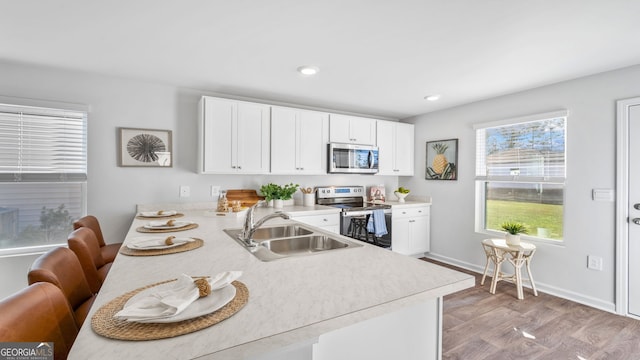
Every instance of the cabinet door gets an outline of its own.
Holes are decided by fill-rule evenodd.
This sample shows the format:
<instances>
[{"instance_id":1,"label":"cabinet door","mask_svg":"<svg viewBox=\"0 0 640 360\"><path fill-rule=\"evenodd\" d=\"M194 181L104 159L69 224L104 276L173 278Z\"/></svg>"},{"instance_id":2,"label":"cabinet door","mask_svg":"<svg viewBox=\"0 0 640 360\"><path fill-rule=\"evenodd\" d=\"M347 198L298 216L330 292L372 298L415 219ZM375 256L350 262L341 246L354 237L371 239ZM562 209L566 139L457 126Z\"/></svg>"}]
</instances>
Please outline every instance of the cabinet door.
<instances>
[{"instance_id":1,"label":"cabinet door","mask_svg":"<svg viewBox=\"0 0 640 360\"><path fill-rule=\"evenodd\" d=\"M392 218L392 251L402 254L408 255L412 252L410 250L410 246L409 237L410 239L409 222L410 218L399 218L401 219Z\"/></svg>"},{"instance_id":2,"label":"cabinet door","mask_svg":"<svg viewBox=\"0 0 640 360\"><path fill-rule=\"evenodd\" d=\"M371 145L375 145L376 137L376 120L365 118L355 117L351 117L350 126L350 137L353 143Z\"/></svg>"},{"instance_id":3,"label":"cabinet door","mask_svg":"<svg viewBox=\"0 0 640 360\"><path fill-rule=\"evenodd\" d=\"M344 143L352 143L350 132L350 117L341 115L331 114L329 128L330 126L330 133L329 137L331 142Z\"/></svg>"},{"instance_id":4,"label":"cabinet door","mask_svg":"<svg viewBox=\"0 0 640 360\"><path fill-rule=\"evenodd\" d=\"M409 176L414 176L414 155L415 151L414 146L414 125L412 124L396 123L394 156L395 160L395 165L394 169L396 175Z\"/></svg>"},{"instance_id":5,"label":"cabinet door","mask_svg":"<svg viewBox=\"0 0 640 360\"><path fill-rule=\"evenodd\" d=\"M430 250L429 226L429 216L418 216L420 217L415 217L409 220L409 254L421 254Z\"/></svg>"},{"instance_id":6,"label":"cabinet door","mask_svg":"<svg viewBox=\"0 0 640 360\"><path fill-rule=\"evenodd\" d=\"M376 139L376 120L372 119L352 116L331 114L330 117L330 142L348 143L370 145L375 145Z\"/></svg>"},{"instance_id":7,"label":"cabinet door","mask_svg":"<svg viewBox=\"0 0 640 360\"><path fill-rule=\"evenodd\" d=\"M237 127L237 133L232 135L232 139L235 134L237 141L237 168L238 172L254 174L269 172L270 147L270 107L266 105L241 102L238 103Z\"/></svg>"},{"instance_id":8,"label":"cabinet door","mask_svg":"<svg viewBox=\"0 0 640 360\"><path fill-rule=\"evenodd\" d=\"M297 162L297 169L300 173L309 174L326 174L327 164L326 158L327 154L328 130L328 115L325 113L306 111L301 111L298 113L297 142L296 146Z\"/></svg>"},{"instance_id":9,"label":"cabinet door","mask_svg":"<svg viewBox=\"0 0 640 360\"><path fill-rule=\"evenodd\" d=\"M296 113L295 109L276 107L272 107L271 138L271 173L290 174L295 173L297 168L296 155L296 146L297 142L296 129Z\"/></svg>"},{"instance_id":10,"label":"cabinet door","mask_svg":"<svg viewBox=\"0 0 640 360\"><path fill-rule=\"evenodd\" d=\"M236 145L232 135L232 131L236 122L237 106L237 102L222 99L212 98L203 98L203 104L201 124L202 130L200 141L202 142L202 172L207 173L227 173L235 171L235 163L232 158L236 151L235 147Z\"/></svg>"},{"instance_id":11,"label":"cabinet door","mask_svg":"<svg viewBox=\"0 0 640 360\"><path fill-rule=\"evenodd\" d=\"M395 123L388 121L377 121L377 137L376 145L379 149L379 170L378 175L397 175L394 171L396 169L395 164L395 134L396 128Z\"/></svg>"}]
</instances>

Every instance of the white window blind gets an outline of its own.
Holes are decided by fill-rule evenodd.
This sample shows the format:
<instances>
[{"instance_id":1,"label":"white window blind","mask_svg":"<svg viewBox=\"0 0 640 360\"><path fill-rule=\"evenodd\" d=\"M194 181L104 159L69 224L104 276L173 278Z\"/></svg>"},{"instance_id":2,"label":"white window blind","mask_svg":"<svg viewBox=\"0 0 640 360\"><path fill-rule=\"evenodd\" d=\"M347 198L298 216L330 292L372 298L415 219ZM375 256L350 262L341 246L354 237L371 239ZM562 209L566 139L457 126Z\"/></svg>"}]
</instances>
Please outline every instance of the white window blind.
<instances>
[{"instance_id":1,"label":"white window blind","mask_svg":"<svg viewBox=\"0 0 640 360\"><path fill-rule=\"evenodd\" d=\"M87 177L87 143L86 136L87 116L86 112L34 107L0 104L0 182L50 182L85 181Z\"/></svg>"},{"instance_id":2,"label":"white window blind","mask_svg":"<svg viewBox=\"0 0 640 360\"><path fill-rule=\"evenodd\" d=\"M495 122L476 126L476 180L513 181L557 182L565 180L565 165L566 111L561 111L516 119L506 122Z\"/></svg>"}]
</instances>

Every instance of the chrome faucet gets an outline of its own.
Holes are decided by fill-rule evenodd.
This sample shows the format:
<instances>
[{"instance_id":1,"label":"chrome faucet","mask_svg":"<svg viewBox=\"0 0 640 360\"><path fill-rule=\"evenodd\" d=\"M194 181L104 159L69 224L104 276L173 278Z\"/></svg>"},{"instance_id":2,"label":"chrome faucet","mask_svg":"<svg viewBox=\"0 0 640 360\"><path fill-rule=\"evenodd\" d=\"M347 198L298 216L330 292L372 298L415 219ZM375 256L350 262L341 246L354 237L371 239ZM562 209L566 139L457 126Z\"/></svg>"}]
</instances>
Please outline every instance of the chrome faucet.
<instances>
[{"instance_id":1,"label":"chrome faucet","mask_svg":"<svg viewBox=\"0 0 640 360\"><path fill-rule=\"evenodd\" d=\"M272 213L263 217L254 223L254 212L256 208L264 205L267 203L263 200L260 200L255 204L248 209L245 220L243 229L238 238L243 241L247 247L254 247L258 244L252 239L254 232L267 221L274 218L279 217L285 219L290 219L289 215L281 212Z\"/></svg>"}]
</instances>

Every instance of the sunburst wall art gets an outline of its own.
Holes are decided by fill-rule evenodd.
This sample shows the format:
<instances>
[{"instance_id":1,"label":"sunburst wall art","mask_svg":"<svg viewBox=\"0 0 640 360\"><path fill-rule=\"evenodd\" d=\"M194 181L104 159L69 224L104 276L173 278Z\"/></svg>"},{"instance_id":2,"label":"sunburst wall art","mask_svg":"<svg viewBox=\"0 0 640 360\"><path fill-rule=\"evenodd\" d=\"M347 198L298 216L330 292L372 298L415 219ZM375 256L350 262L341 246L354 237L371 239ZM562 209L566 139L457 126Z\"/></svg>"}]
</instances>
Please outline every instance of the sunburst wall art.
<instances>
[{"instance_id":1,"label":"sunburst wall art","mask_svg":"<svg viewBox=\"0 0 640 360\"><path fill-rule=\"evenodd\" d=\"M142 129L132 128L118 128L119 150L119 157L118 166L125 167L172 167L172 132L168 130Z\"/></svg>"}]
</instances>

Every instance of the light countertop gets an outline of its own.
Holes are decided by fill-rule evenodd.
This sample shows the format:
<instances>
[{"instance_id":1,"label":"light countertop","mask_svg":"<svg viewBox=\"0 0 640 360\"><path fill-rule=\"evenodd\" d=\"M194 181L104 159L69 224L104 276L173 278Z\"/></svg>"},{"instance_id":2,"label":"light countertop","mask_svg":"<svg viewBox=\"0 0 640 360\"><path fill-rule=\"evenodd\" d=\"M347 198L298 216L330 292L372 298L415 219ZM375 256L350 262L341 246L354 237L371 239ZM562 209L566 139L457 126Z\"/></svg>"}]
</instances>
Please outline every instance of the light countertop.
<instances>
[{"instance_id":1,"label":"light countertop","mask_svg":"<svg viewBox=\"0 0 640 360\"><path fill-rule=\"evenodd\" d=\"M243 222L243 217L219 217L208 215L201 209L180 210L186 215L180 220L190 220L199 224L198 228L173 234L179 236L193 236L204 240L204 246L195 250L169 255L141 257L118 255L91 311L89 319L98 308L126 292L154 283L174 278L183 273L191 275L212 275L225 270L240 270L244 272L240 279L249 289L249 300L245 307L232 317L211 327L189 334L168 339L148 341L121 341L104 338L94 333L90 327L90 321L86 321L72 349L69 359L190 359L194 358L215 359L234 359L274 350L288 345L311 340L324 333L409 306L429 299L439 297L473 286L475 279L471 276L366 244L362 247L343 249L315 255L289 258L270 262L261 262L221 230L228 228L240 228ZM138 233L135 229L148 221L134 219L127 236L127 241L134 237L149 237L155 235ZM257 219L274 210L259 208L255 214ZM267 222L264 226L292 221L275 219Z\"/></svg>"}]
</instances>

